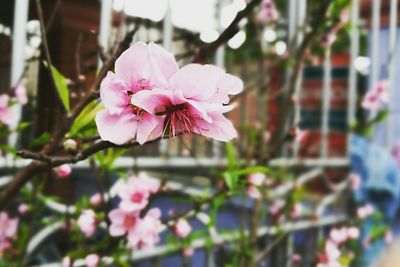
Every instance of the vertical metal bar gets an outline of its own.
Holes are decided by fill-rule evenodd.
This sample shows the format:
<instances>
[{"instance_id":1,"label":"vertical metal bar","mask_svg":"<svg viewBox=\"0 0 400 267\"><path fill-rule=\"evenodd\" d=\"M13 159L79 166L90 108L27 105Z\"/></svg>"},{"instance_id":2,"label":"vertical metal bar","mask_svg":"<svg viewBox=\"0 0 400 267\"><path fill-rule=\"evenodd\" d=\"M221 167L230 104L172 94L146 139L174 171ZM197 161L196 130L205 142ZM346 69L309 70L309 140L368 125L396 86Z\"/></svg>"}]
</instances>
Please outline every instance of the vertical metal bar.
<instances>
[{"instance_id":1,"label":"vertical metal bar","mask_svg":"<svg viewBox=\"0 0 400 267\"><path fill-rule=\"evenodd\" d=\"M296 43L296 48L303 41L304 35L303 31L301 30L301 26L305 24L306 10L306 0L299 0L296 2L298 5L296 9L298 11L297 18L288 18L291 19L296 20L296 28L298 32ZM294 104L295 106L294 111L295 115L294 120L294 124L296 127L299 125L301 118L301 108L300 104L301 96L301 86L303 79L302 73L298 79L297 79L295 87L294 98ZM294 157L298 156L300 145L299 140L295 137L293 149Z\"/></svg>"},{"instance_id":2,"label":"vertical metal bar","mask_svg":"<svg viewBox=\"0 0 400 267\"><path fill-rule=\"evenodd\" d=\"M100 22L99 34L98 41L104 52L107 52L108 48L110 31L111 27L112 9L112 0L101 0ZM102 64L101 60L100 59L99 62L99 68Z\"/></svg>"},{"instance_id":3,"label":"vertical metal bar","mask_svg":"<svg viewBox=\"0 0 400 267\"><path fill-rule=\"evenodd\" d=\"M381 0L373 0L372 3L372 23L371 27L372 35L371 39L372 43L371 50L371 72L370 85L371 89L374 85L375 87L378 81L379 69L379 39L380 31L379 33L380 25L380 14ZM377 113L372 111L370 113L370 117L374 117Z\"/></svg>"},{"instance_id":4,"label":"vertical metal bar","mask_svg":"<svg viewBox=\"0 0 400 267\"><path fill-rule=\"evenodd\" d=\"M397 14L398 0L391 0L390 5L390 14L389 37L389 57L388 70L389 92L389 114L387 124L387 140L386 144L388 148L392 147L394 143L393 133L395 121L394 122L395 117L393 113L395 106L395 88L394 84L395 78L395 61L397 30Z\"/></svg>"},{"instance_id":5,"label":"vertical metal bar","mask_svg":"<svg viewBox=\"0 0 400 267\"><path fill-rule=\"evenodd\" d=\"M23 75L25 63L26 34L26 27L28 18L28 14L29 0L16 0L14 10L13 35L12 49L11 62L11 72L10 87L12 88L17 85ZM16 104L13 108L16 117L14 121L11 126L11 130L16 128L21 117L22 110L22 106L20 104ZM18 137L17 133L13 133L8 137L8 142L10 146L15 146L17 142Z\"/></svg>"},{"instance_id":6,"label":"vertical metal bar","mask_svg":"<svg viewBox=\"0 0 400 267\"><path fill-rule=\"evenodd\" d=\"M356 106L356 99L357 77L357 73L354 64L354 62L357 57L359 53L359 33L358 29L359 19L359 0L352 0L351 5L351 27L350 36L351 40L350 49L349 77L348 99L347 118L347 124L349 128L347 136L347 153L349 153L351 133L350 128L352 124L353 124L355 120Z\"/></svg>"},{"instance_id":7,"label":"vertical metal bar","mask_svg":"<svg viewBox=\"0 0 400 267\"><path fill-rule=\"evenodd\" d=\"M321 136L320 138L321 142L320 153L322 158L326 158L328 155L329 133L329 113L330 109L331 81L331 73L330 48L327 48L325 52L323 68L323 83L322 106L322 119Z\"/></svg>"},{"instance_id":8,"label":"vertical metal bar","mask_svg":"<svg viewBox=\"0 0 400 267\"><path fill-rule=\"evenodd\" d=\"M170 2L171 1L167 0L167 7L165 15L163 22L163 34L162 32L163 39L163 43L162 43L164 48L169 51L172 52L173 27L172 23L171 12ZM160 141L159 146L159 151L160 151L162 155L168 155L169 149L169 143L168 139L164 139Z\"/></svg>"},{"instance_id":9,"label":"vertical metal bar","mask_svg":"<svg viewBox=\"0 0 400 267\"><path fill-rule=\"evenodd\" d=\"M296 27L296 19L297 1L299 0L289 0L288 20L288 39L291 40L292 40L293 37L294 39Z\"/></svg>"}]
</instances>

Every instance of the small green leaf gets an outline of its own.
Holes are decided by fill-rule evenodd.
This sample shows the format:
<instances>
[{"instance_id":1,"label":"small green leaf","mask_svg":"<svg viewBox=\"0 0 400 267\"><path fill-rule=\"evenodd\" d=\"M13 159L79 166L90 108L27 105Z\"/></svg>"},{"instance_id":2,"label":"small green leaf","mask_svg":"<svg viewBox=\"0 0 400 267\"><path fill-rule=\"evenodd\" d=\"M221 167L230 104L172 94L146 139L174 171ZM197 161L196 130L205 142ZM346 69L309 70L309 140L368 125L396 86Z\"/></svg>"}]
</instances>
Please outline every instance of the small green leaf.
<instances>
[{"instance_id":1,"label":"small green leaf","mask_svg":"<svg viewBox=\"0 0 400 267\"><path fill-rule=\"evenodd\" d=\"M34 148L39 147L45 144L49 141L51 136L49 132L45 132L31 142L30 144L30 148Z\"/></svg>"},{"instance_id":2,"label":"small green leaf","mask_svg":"<svg viewBox=\"0 0 400 267\"><path fill-rule=\"evenodd\" d=\"M238 177L235 173L228 171L227 171L223 173L223 177L225 182L229 188L229 189L233 190L236 189L238 181Z\"/></svg>"},{"instance_id":3,"label":"small green leaf","mask_svg":"<svg viewBox=\"0 0 400 267\"><path fill-rule=\"evenodd\" d=\"M234 170L236 168L235 157L234 147L232 143L228 142L226 144L227 163L228 170Z\"/></svg>"},{"instance_id":4,"label":"small green leaf","mask_svg":"<svg viewBox=\"0 0 400 267\"><path fill-rule=\"evenodd\" d=\"M69 93L69 89L68 89L65 77L53 66L50 67L50 68L60 99L64 107L67 112L70 112ZM44 62L45 67L49 68L48 67L48 63Z\"/></svg>"},{"instance_id":5,"label":"small green leaf","mask_svg":"<svg viewBox=\"0 0 400 267\"><path fill-rule=\"evenodd\" d=\"M70 138L75 136L86 126L93 121L95 117L97 112L104 108L103 104L99 104L97 100L93 100L95 101L90 102L82 111L73 123L69 132L68 135Z\"/></svg>"}]
</instances>

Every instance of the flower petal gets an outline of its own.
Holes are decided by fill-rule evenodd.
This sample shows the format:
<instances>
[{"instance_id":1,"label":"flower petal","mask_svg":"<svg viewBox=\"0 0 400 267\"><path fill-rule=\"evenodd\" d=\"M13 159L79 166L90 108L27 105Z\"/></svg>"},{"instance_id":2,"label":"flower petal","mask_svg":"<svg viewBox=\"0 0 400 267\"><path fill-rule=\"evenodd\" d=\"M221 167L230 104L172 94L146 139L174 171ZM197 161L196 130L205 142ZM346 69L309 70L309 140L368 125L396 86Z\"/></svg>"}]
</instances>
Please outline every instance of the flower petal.
<instances>
[{"instance_id":1,"label":"flower petal","mask_svg":"<svg viewBox=\"0 0 400 267\"><path fill-rule=\"evenodd\" d=\"M237 137L237 133L231 121L225 118L222 114L218 113L211 113L212 123L200 119L196 121L196 126L193 131L201 135L215 139L219 141L228 141L236 137Z\"/></svg>"},{"instance_id":2,"label":"flower petal","mask_svg":"<svg viewBox=\"0 0 400 267\"><path fill-rule=\"evenodd\" d=\"M131 140L135 137L137 129L137 121L136 117L132 114L125 112L120 115L112 115L106 110L100 110L96 115L96 123L99 134L102 140L109 141L115 144L120 145L125 143Z\"/></svg>"},{"instance_id":3,"label":"flower petal","mask_svg":"<svg viewBox=\"0 0 400 267\"><path fill-rule=\"evenodd\" d=\"M113 73L112 72L108 72L106 77L102 81L100 87L100 94L102 102L110 114L121 114L125 110L127 106L130 102L130 98L127 91L130 91L129 87Z\"/></svg>"},{"instance_id":4,"label":"flower petal","mask_svg":"<svg viewBox=\"0 0 400 267\"><path fill-rule=\"evenodd\" d=\"M126 232L126 231L122 225L117 225L113 224L109 227L109 231L110 235L115 237L116 236L121 236L125 234Z\"/></svg>"},{"instance_id":5,"label":"flower petal","mask_svg":"<svg viewBox=\"0 0 400 267\"><path fill-rule=\"evenodd\" d=\"M148 58L148 46L143 42L137 42L128 49L122 53L120 57L116 60L115 65L115 71L117 76L124 81L127 85L131 87L136 85L137 81L144 79L148 79L150 75L150 66Z\"/></svg>"},{"instance_id":6,"label":"flower petal","mask_svg":"<svg viewBox=\"0 0 400 267\"><path fill-rule=\"evenodd\" d=\"M243 89L243 84L242 80L235 76L228 74L224 74L221 79L217 82L217 89L214 95L210 98L210 102L217 103L222 103L227 104L229 101L229 96L227 95L235 95L240 93Z\"/></svg>"},{"instance_id":7,"label":"flower petal","mask_svg":"<svg viewBox=\"0 0 400 267\"><path fill-rule=\"evenodd\" d=\"M206 100L213 96L217 90L217 83L224 74L225 72L221 69L215 66L211 65L189 64L180 69L173 75L171 77L169 81L170 83L170 89L182 91L184 97L193 99L198 100Z\"/></svg>"},{"instance_id":8,"label":"flower petal","mask_svg":"<svg viewBox=\"0 0 400 267\"><path fill-rule=\"evenodd\" d=\"M159 126L159 125L163 126L164 120L164 116L161 117L152 115L152 114L145 112L144 111L142 119L138 122L138 127L136 140L137 140L139 144L143 145L146 141L158 138L161 134L160 130L155 131ZM159 134L158 136L155 134Z\"/></svg>"},{"instance_id":9,"label":"flower petal","mask_svg":"<svg viewBox=\"0 0 400 267\"><path fill-rule=\"evenodd\" d=\"M168 79L178 70L178 66L172 53L169 52L160 46L152 42L148 44L148 48L150 68L150 81L152 85L158 88L166 89L168 86Z\"/></svg>"}]
</instances>

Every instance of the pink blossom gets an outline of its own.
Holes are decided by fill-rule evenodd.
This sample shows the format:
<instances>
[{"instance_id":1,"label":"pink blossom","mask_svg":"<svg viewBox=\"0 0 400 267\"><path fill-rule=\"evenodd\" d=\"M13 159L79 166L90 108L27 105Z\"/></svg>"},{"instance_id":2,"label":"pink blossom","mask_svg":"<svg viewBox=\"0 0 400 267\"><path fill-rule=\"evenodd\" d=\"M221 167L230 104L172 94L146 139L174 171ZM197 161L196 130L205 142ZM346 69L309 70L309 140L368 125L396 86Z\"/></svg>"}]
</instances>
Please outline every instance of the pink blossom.
<instances>
[{"instance_id":1,"label":"pink blossom","mask_svg":"<svg viewBox=\"0 0 400 267\"><path fill-rule=\"evenodd\" d=\"M261 186L264 182L266 179L266 178L265 174L261 173L251 173L247 178L248 182L253 185L256 186Z\"/></svg>"},{"instance_id":2,"label":"pink blossom","mask_svg":"<svg viewBox=\"0 0 400 267\"><path fill-rule=\"evenodd\" d=\"M290 213L290 217L293 219L299 218L303 213L303 206L299 203L295 203L293 206L293 207Z\"/></svg>"},{"instance_id":3,"label":"pink blossom","mask_svg":"<svg viewBox=\"0 0 400 267\"><path fill-rule=\"evenodd\" d=\"M321 41L321 45L326 48L327 48L331 47L334 42L336 41L337 37L336 31L332 31L322 36Z\"/></svg>"},{"instance_id":4,"label":"pink blossom","mask_svg":"<svg viewBox=\"0 0 400 267\"><path fill-rule=\"evenodd\" d=\"M347 238L351 240L355 240L359 238L360 236L360 232L359 228L358 228L354 226L352 227L347 228Z\"/></svg>"},{"instance_id":5,"label":"pink blossom","mask_svg":"<svg viewBox=\"0 0 400 267\"><path fill-rule=\"evenodd\" d=\"M161 228L161 223L160 219L161 215L161 211L157 208L151 208L144 218L140 219L135 227L128 234L128 245L133 248L142 247L151 247L160 240L158 232Z\"/></svg>"},{"instance_id":6,"label":"pink blossom","mask_svg":"<svg viewBox=\"0 0 400 267\"><path fill-rule=\"evenodd\" d=\"M392 153L398 165L400 166L400 144L398 143L399 144L395 144L392 150Z\"/></svg>"},{"instance_id":7,"label":"pink blossom","mask_svg":"<svg viewBox=\"0 0 400 267\"><path fill-rule=\"evenodd\" d=\"M85 263L87 267L97 267L100 261L100 257L96 254L92 253L94 254L91 254L87 255L85 259Z\"/></svg>"},{"instance_id":8,"label":"pink blossom","mask_svg":"<svg viewBox=\"0 0 400 267\"><path fill-rule=\"evenodd\" d=\"M55 167L55 171L58 177L62 178L66 177L70 175L72 171L72 167L68 164L64 164L60 166L56 168Z\"/></svg>"},{"instance_id":9,"label":"pink blossom","mask_svg":"<svg viewBox=\"0 0 400 267\"><path fill-rule=\"evenodd\" d=\"M358 190L360 188L361 184L361 179L360 175L359 175L355 173L351 173L349 176L351 186L353 190Z\"/></svg>"},{"instance_id":10,"label":"pink blossom","mask_svg":"<svg viewBox=\"0 0 400 267\"><path fill-rule=\"evenodd\" d=\"M18 207L18 211L21 215L25 215L29 210L29 206L25 203L21 203Z\"/></svg>"},{"instance_id":11,"label":"pink blossom","mask_svg":"<svg viewBox=\"0 0 400 267\"><path fill-rule=\"evenodd\" d=\"M363 99L362 103L362 107L369 110L376 110L380 109L383 105L388 103L389 99L389 91L388 93L389 82L386 80L382 80L377 83L372 89L367 92Z\"/></svg>"},{"instance_id":12,"label":"pink blossom","mask_svg":"<svg viewBox=\"0 0 400 267\"><path fill-rule=\"evenodd\" d=\"M11 125L14 121L16 118L15 114L9 105L9 103L10 97L6 94L1 94L0 97L0 122L6 125Z\"/></svg>"},{"instance_id":13,"label":"pink blossom","mask_svg":"<svg viewBox=\"0 0 400 267\"><path fill-rule=\"evenodd\" d=\"M109 216L111 223L109 230L110 235L113 236L121 236L126 234L133 230L137 224L139 220L139 213L137 212L127 212L121 209L115 209L110 212L108 216Z\"/></svg>"},{"instance_id":14,"label":"pink blossom","mask_svg":"<svg viewBox=\"0 0 400 267\"><path fill-rule=\"evenodd\" d=\"M271 0L263 0L263 2L261 4L261 8L257 16L258 21L259 21L262 23L268 23L273 22L277 20L279 16L279 13L277 9L276 8L275 3Z\"/></svg>"},{"instance_id":15,"label":"pink blossom","mask_svg":"<svg viewBox=\"0 0 400 267\"><path fill-rule=\"evenodd\" d=\"M371 204L367 204L367 205L360 207L357 210L357 217L360 219L364 219L369 216L373 214L374 212L374 208Z\"/></svg>"},{"instance_id":16,"label":"pink blossom","mask_svg":"<svg viewBox=\"0 0 400 267\"><path fill-rule=\"evenodd\" d=\"M18 83L15 89L14 93L17 100L21 105L25 105L28 101L28 99L26 93L26 89L23 85L22 83Z\"/></svg>"},{"instance_id":17,"label":"pink blossom","mask_svg":"<svg viewBox=\"0 0 400 267\"><path fill-rule=\"evenodd\" d=\"M278 200L274 201L269 209L269 210L272 215L275 215L279 213L285 205L285 202L282 200Z\"/></svg>"},{"instance_id":18,"label":"pink blossom","mask_svg":"<svg viewBox=\"0 0 400 267\"><path fill-rule=\"evenodd\" d=\"M181 218L175 223L174 227L174 231L177 236L181 238L183 238L187 237L190 233L192 229L190 225L186 219Z\"/></svg>"},{"instance_id":19,"label":"pink blossom","mask_svg":"<svg viewBox=\"0 0 400 267\"><path fill-rule=\"evenodd\" d=\"M254 186L248 186L246 189L246 191L249 197L255 199L261 199L262 197L262 196L258 188Z\"/></svg>"},{"instance_id":20,"label":"pink blossom","mask_svg":"<svg viewBox=\"0 0 400 267\"><path fill-rule=\"evenodd\" d=\"M189 64L177 71L169 80L169 86L168 90L158 89L140 91L132 97L132 104L139 107L153 115L165 117L164 127L164 132L168 130L169 136L174 136L184 133L195 133L221 141L227 141L236 137L237 133L231 122L223 116L223 113L230 111L233 107L223 105L229 103L229 95L236 94L242 91L243 87L242 81L236 77L226 73L221 69L211 65Z\"/></svg>"},{"instance_id":21,"label":"pink blossom","mask_svg":"<svg viewBox=\"0 0 400 267\"><path fill-rule=\"evenodd\" d=\"M67 256L63 258L62 261L62 267L71 267L72 261L71 263L71 258L68 256Z\"/></svg>"},{"instance_id":22,"label":"pink blossom","mask_svg":"<svg viewBox=\"0 0 400 267\"><path fill-rule=\"evenodd\" d=\"M392 243L394 238L393 235L392 231L391 230L387 230L389 231L386 231L384 238L384 239L387 244L391 244Z\"/></svg>"},{"instance_id":23,"label":"pink blossom","mask_svg":"<svg viewBox=\"0 0 400 267\"><path fill-rule=\"evenodd\" d=\"M109 72L102 82L100 88L100 96L105 109L97 113L96 118L96 122L99 133L102 139L117 144L122 144L135 139L141 144L149 140L154 139L160 136L162 132L162 128L163 116L155 116L136 106L131 104L131 97L140 91L146 91L155 88L165 89L168 85L168 80L170 76L176 72L178 68L173 55L154 43L146 44L142 42L137 42L124 52L121 55L116 61L115 66L115 73Z\"/></svg>"},{"instance_id":24,"label":"pink blossom","mask_svg":"<svg viewBox=\"0 0 400 267\"><path fill-rule=\"evenodd\" d=\"M97 207L101 205L103 201L103 197L101 193L97 193L93 195L90 198L90 202L93 207Z\"/></svg>"},{"instance_id":25,"label":"pink blossom","mask_svg":"<svg viewBox=\"0 0 400 267\"><path fill-rule=\"evenodd\" d=\"M345 243L343 242L347 241L348 235L347 229L344 227L340 228L333 228L330 232L330 240L334 242L334 243L339 245L340 244Z\"/></svg>"},{"instance_id":26,"label":"pink blossom","mask_svg":"<svg viewBox=\"0 0 400 267\"><path fill-rule=\"evenodd\" d=\"M329 240L325 243L324 251L327 261L328 264L336 264L341 254L336 244ZM330 266L336 266L334 265L327 265Z\"/></svg>"},{"instance_id":27,"label":"pink blossom","mask_svg":"<svg viewBox=\"0 0 400 267\"><path fill-rule=\"evenodd\" d=\"M79 218L78 219L78 224L82 233L84 233L85 236L88 237L94 234L96 230L96 223L97 225L96 219L96 215L94 211L92 210L83 210Z\"/></svg>"},{"instance_id":28,"label":"pink blossom","mask_svg":"<svg viewBox=\"0 0 400 267\"><path fill-rule=\"evenodd\" d=\"M183 256L185 257L189 257L193 256L194 252L194 249L191 247L186 247L188 248L184 248L183 251Z\"/></svg>"},{"instance_id":29,"label":"pink blossom","mask_svg":"<svg viewBox=\"0 0 400 267\"><path fill-rule=\"evenodd\" d=\"M292 257L292 261L296 262L300 262L302 258L303 257L299 254L293 254Z\"/></svg>"},{"instance_id":30,"label":"pink blossom","mask_svg":"<svg viewBox=\"0 0 400 267\"><path fill-rule=\"evenodd\" d=\"M17 232L18 224L18 220L17 218L13 219L10 219L8 214L5 212L1 212L0 215L0 252L2 252L7 249L11 247L11 245L9 241L10 239L14 238Z\"/></svg>"},{"instance_id":31,"label":"pink blossom","mask_svg":"<svg viewBox=\"0 0 400 267\"><path fill-rule=\"evenodd\" d=\"M159 183L156 179L149 177L144 173L140 173L138 177L133 176L129 178L126 182L125 186L120 186L119 191L118 189L118 194L121 199L120 208L126 211L135 211L142 210L148 203L148 197L158 191L159 187Z\"/></svg>"}]
</instances>

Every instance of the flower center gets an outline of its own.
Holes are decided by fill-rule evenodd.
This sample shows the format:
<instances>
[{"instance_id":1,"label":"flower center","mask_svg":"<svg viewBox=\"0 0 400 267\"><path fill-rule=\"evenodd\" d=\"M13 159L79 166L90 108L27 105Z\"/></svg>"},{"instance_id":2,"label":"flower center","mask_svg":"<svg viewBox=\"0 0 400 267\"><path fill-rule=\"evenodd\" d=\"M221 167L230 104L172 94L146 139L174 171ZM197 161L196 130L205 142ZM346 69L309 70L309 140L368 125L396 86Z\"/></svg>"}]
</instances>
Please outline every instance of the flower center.
<instances>
[{"instance_id":1,"label":"flower center","mask_svg":"<svg viewBox=\"0 0 400 267\"><path fill-rule=\"evenodd\" d=\"M143 194L141 193L136 193L131 196L131 201L135 203L140 203L143 199Z\"/></svg>"},{"instance_id":2,"label":"flower center","mask_svg":"<svg viewBox=\"0 0 400 267\"><path fill-rule=\"evenodd\" d=\"M186 103L181 103L183 104L171 105L166 107L165 114L167 115L165 127L164 132L169 128L169 134L171 137L175 136L179 133L192 133L194 129L195 125L195 117L190 112L188 107Z\"/></svg>"},{"instance_id":3,"label":"flower center","mask_svg":"<svg viewBox=\"0 0 400 267\"><path fill-rule=\"evenodd\" d=\"M126 216L124 222L124 226L129 229L130 228L132 228L136 223L136 217L132 216Z\"/></svg>"}]
</instances>

